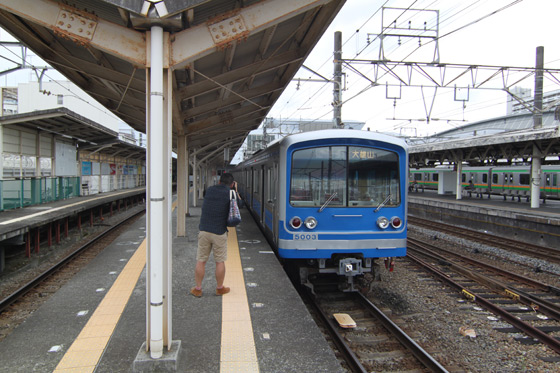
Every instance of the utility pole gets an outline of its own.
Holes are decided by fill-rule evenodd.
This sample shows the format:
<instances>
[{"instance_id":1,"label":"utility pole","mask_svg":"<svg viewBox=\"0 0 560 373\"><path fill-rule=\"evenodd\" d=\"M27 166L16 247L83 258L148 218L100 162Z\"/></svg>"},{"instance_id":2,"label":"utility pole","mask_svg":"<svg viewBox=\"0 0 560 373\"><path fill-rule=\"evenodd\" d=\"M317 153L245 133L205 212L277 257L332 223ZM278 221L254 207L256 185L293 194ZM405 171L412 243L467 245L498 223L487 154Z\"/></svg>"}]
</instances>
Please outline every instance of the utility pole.
<instances>
[{"instance_id":1,"label":"utility pole","mask_svg":"<svg viewBox=\"0 0 560 373\"><path fill-rule=\"evenodd\" d=\"M543 97L543 80L544 58L544 47L540 46L536 48L535 82L534 105L534 123L533 128L535 129L542 128L542 119Z\"/></svg>"},{"instance_id":2,"label":"utility pole","mask_svg":"<svg viewBox=\"0 0 560 373\"><path fill-rule=\"evenodd\" d=\"M335 32L334 45L334 74L333 99L333 103L334 111L333 109L334 128L342 128L341 116L342 96L341 98L342 70L342 35L340 31Z\"/></svg>"},{"instance_id":3,"label":"utility pole","mask_svg":"<svg viewBox=\"0 0 560 373\"><path fill-rule=\"evenodd\" d=\"M536 50L535 83L535 85L533 119L533 129L536 130L542 128L543 87L544 52L544 46L539 46ZM533 151L531 167L531 208L539 208L540 202L541 164L541 158L542 154L540 149L535 145L533 145Z\"/></svg>"}]
</instances>

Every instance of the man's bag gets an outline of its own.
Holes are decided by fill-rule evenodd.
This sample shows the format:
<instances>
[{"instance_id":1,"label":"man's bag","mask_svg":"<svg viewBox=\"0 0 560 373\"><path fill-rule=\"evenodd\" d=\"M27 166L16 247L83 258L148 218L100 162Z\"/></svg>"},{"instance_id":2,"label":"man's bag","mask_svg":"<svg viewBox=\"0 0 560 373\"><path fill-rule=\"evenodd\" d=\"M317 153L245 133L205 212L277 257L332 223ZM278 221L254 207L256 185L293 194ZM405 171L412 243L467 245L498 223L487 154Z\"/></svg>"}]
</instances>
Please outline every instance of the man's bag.
<instances>
[{"instance_id":1,"label":"man's bag","mask_svg":"<svg viewBox=\"0 0 560 373\"><path fill-rule=\"evenodd\" d=\"M230 204L229 213L227 221L227 226L230 227L234 227L238 225L241 221L241 217L239 209L237 202L236 193L233 189L230 192Z\"/></svg>"}]
</instances>

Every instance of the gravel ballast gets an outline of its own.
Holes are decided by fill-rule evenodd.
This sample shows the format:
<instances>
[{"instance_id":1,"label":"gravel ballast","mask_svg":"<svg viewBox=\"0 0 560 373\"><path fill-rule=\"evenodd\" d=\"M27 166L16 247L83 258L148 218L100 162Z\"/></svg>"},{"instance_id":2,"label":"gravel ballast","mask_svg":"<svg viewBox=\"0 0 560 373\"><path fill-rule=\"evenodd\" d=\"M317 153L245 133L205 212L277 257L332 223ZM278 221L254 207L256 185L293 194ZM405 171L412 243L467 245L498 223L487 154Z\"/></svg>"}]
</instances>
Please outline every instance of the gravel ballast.
<instances>
[{"instance_id":1,"label":"gravel ballast","mask_svg":"<svg viewBox=\"0 0 560 373\"><path fill-rule=\"evenodd\" d=\"M517 334L503 333L493 329L499 327L509 327L507 323L501 321L491 313L480 308L477 304L468 301L454 290L431 277L406 258L398 258L393 272L382 270L381 281L373 283L369 298L379 306L391 309L393 317L405 321L406 331L425 349L450 371L485 372L560 372L560 362L544 362L541 357L559 357L555 352L541 344L525 345L513 339ZM460 241L453 237L420 228L409 227L409 236L425 240L442 240L448 244L446 248L469 255L477 252L478 258L485 258L486 262L517 273L521 273L554 286L558 286L558 277L552 273L560 273L560 266L528 258L502 250L486 247L470 242ZM540 267L552 272L533 272L530 268ZM474 332L474 338L467 335Z\"/></svg>"}]
</instances>

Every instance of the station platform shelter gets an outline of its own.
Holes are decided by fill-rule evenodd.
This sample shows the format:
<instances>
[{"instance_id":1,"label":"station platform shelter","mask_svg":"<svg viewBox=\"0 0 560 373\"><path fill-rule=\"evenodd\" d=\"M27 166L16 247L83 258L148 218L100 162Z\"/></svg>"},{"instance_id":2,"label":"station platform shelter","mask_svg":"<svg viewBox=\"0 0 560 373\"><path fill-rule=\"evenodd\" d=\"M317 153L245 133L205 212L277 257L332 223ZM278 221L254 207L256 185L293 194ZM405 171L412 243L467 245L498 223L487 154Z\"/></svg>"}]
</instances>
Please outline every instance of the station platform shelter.
<instances>
[{"instance_id":1,"label":"station platform shelter","mask_svg":"<svg viewBox=\"0 0 560 373\"><path fill-rule=\"evenodd\" d=\"M146 149L129 140L124 140L118 133L63 107L54 109L11 115L0 117L0 151L2 158L0 165L0 211L47 203L79 196L136 188L146 186Z\"/></svg>"}]
</instances>

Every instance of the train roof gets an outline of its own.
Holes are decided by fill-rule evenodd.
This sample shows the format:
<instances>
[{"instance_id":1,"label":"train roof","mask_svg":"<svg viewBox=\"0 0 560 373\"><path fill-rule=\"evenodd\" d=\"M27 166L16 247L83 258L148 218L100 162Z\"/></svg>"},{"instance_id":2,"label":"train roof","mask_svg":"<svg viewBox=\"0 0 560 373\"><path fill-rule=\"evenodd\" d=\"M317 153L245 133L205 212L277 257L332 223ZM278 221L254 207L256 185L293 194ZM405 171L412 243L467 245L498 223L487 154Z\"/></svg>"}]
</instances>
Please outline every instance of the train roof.
<instances>
[{"instance_id":1,"label":"train roof","mask_svg":"<svg viewBox=\"0 0 560 373\"><path fill-rule=\"evenodd\" d=\"M383 142L397 145L407 150L408 147L404 139L383 134L376 132L365 131L361 130L343 129L325 129L327 130L322 130L299 133L287 136L280 140L281 145L287 147L295 143L319 139L342 138L357 138Z\"/></svg>"}]
</instances>

